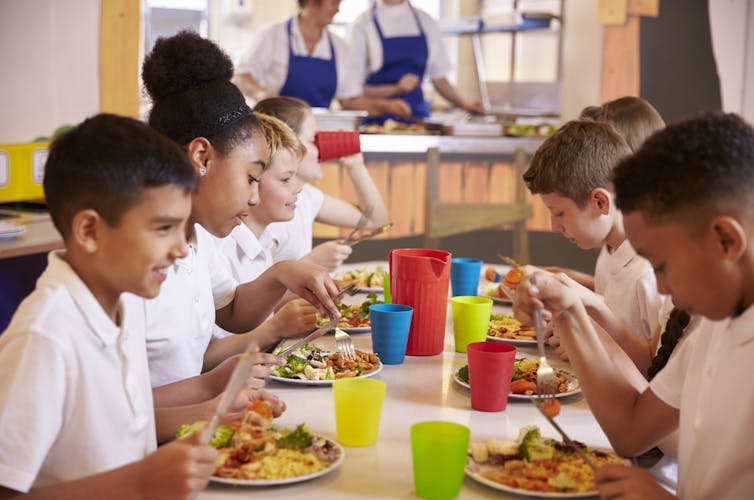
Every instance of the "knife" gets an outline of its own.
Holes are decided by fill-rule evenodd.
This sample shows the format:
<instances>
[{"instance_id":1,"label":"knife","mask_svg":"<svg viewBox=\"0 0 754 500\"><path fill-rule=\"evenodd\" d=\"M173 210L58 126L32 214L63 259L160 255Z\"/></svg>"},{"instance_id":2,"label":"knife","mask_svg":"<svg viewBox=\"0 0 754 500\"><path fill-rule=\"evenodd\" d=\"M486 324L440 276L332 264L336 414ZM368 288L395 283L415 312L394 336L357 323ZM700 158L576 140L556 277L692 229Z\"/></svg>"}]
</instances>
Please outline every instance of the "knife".
<instances>
[{"instance_id":1,"label":"knife","mask_svg":"<svg viewBox=\"0 0 754 500\"><path fill-rule=\"evenodd\" d=\"M541 398L537 397L531 397L530 400L540 412L556 430L561 436L565 444L575 451L592 470L594 472L596 471L596 467L592 461L588 457L581 448L581 447L572 440L569 437L548 413L543 408L541 405Z\"/></svg>"},{"instance_id":2,"label":"knife","mask_svg":"<svg viewBox=\"0 0 754 500\"><path fill-rule=\"evenodd\" d=\"M342 243L347 245L352 246L360 242L374 237L387 231L392 227L392 223L388 223L384 225L366 232L356 237L351 238L348 242Z\"/></svg>"},{"instance_id":3,"label":"knife","mask_svg":"<svg viewBox=\"0 0 754 500\"><path fill-rule=\"evenodd\" d=\"M327 323L312 331L309 334L299 341L288 347L279 353L272 353L280 357L284 358L291 353L303 345L312 342L330 331L336 328L337 324L341 318L332 318Z\"/></svg>"}]
</instances>

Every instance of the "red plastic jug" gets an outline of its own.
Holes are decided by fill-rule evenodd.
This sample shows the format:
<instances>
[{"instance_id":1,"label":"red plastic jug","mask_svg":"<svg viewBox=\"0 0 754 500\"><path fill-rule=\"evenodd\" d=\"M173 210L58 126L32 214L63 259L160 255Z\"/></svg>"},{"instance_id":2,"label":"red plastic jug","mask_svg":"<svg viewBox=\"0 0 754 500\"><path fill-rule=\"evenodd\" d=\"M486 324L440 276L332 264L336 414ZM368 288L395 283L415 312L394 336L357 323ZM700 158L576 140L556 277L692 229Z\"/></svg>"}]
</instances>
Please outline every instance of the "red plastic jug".
<instances>
[{"instance_id":1,"label":"red plastic jug","mask_svg":"<svg viewBox=\"0 0 754 500\"><path fill-rule=\"evenodd\" d=\"M445 251L425 249L396 249L389 252L390 284L393 303L412 306L414 310L405 354L417 356L434 355L443 352L449 284L451 254Z\"/></svg>"}]
</instances>

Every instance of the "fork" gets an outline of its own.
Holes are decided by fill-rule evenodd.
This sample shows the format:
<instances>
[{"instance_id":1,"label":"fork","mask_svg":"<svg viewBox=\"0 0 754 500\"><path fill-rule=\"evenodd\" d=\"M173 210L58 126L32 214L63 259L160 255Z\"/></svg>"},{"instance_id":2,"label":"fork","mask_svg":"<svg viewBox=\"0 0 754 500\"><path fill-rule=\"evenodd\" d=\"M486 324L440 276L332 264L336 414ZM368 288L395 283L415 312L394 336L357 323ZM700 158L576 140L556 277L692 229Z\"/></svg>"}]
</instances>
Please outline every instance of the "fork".
<instances>
[{"instance_id":1,"label":"fork","mask_svg":"<svg viewBox=\"0 0 754 500\"><path fill-rule=\"evenodd\" d=\"M351 338L349 334L339 328L336 328L335 333L336 346L339 353L347 360L355 360L356 356L355 349Z\"/></svg>"},{"instance_id":2,"label":"fork","mask_svg":"<svg viewBox=\"0 0 754 500\"><path fill-rule=\"evenodd\" d=\"M355 227L346 237L341 244L348 245L357 233L365 227L369 220L373 211L374 207L373 205L367 205L362 212L360 218L357 223Z\"/></svg>"},{"instance_id":3,"label":"fork","mask_svg":"<svg viewBox=\"0 0 754 500\"><path fill-rule=\"evenodd\" d=\"M557 394L558 383L553 369L549 364L546 358L544 343L544 327L541 309L536 309L533 313L539 357L539 365L536 374L537 393L541 399L552 398ZM530 281L531 285L536 285L536 278L532 277Z\"/></svg>"}]
</instances>

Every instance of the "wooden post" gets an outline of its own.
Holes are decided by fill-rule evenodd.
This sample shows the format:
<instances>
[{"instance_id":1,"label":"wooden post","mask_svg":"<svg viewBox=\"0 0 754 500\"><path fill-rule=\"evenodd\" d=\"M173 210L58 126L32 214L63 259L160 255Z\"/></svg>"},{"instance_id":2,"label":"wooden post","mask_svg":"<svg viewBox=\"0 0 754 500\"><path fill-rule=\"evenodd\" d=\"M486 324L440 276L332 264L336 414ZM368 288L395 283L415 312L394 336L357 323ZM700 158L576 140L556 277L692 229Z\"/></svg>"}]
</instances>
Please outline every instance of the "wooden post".
<instances>
[{"instance_id":1,"label":"wooden post","mask_svg":"<svg viewBox=\"0 0 754 500\"><path fill-rule=\"evenodd\" d=\"M514 223L512 237L513 248L512 253L515 260L522 263L529 263L529 234L526 225L526 220L522 219ZM526 204L526 194L527 188L522 178L527 166L527 157L526 153L523 149L519 148L515 150L514 163L516 179L515 203L522 206Z\"/></svg>"},{"instance_id":2,"label":"wooden post","mask_svg":"<svg viewBox=\"0 0 754 500\"><path fill-rule=\"evenodd\" d=\"M433 225L436 215L435 206L439 203L438 199L439 195L439 176L440 154L438 148L434 147L427 150L427 171L425 213L424 247L435 249L439 247L439 239L433 236Z\"/></svg>"},{"instance_id":3,"label":"wooden post","mask_svg":"<svg viewBox=\"0 0 754 500\"><path fill-rule=\"evenodd\" d=\"M100 0L100 50L99 61L100 111L139 118L139 70L140 4L140 0Z\"/></svg>"}]
</instances>

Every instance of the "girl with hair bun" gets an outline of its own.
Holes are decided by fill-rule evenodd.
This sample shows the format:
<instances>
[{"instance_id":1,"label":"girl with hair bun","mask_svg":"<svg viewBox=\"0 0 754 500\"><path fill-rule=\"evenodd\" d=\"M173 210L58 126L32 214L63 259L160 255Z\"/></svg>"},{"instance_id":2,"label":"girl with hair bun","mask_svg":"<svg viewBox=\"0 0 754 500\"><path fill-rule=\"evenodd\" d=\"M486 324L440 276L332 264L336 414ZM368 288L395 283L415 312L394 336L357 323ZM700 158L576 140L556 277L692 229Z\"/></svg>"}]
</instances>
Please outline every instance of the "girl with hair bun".
<instances>
[{"instance_id":1,"label":"girl with hair bun","mask_svg":"<svg viewBox=\"0 0 754 500\"><path fill-rule=\"evenodd\" d=\"M188 378L215 367L227 357L229 343L234 344L230 351L241 352L248 341L246 335L212 340L213 324L233 333L248 332L261 324L287 289L310 302L323 314L339 315L332 299L339 291L325 269L312 264L288 261L275 264L253 281L239 285L231 275L227 261L216 247L213 237L225 238L259 202L259 182L269 162L269 150L257 119L247 105L241 92L230 81L234 68L229 58L217 45L192 32L185 31L171 37L159 39L143 63L142 78L153 103L149 116L150 126L177 142L185 151L199 178L198 187L192 196L192 210L186 229L190 253L173 266L159 296L146 304L147 326L147 347L153 388ZM171 399L171 405L192 403L198 395L184 394L180 402ZM269 369L257 364L252 375L262 378L269 374ZM260 329L274 330L276 326L267 322ZM155 407L163 402L155 395Z\"/></svg>"}]
</instances>

